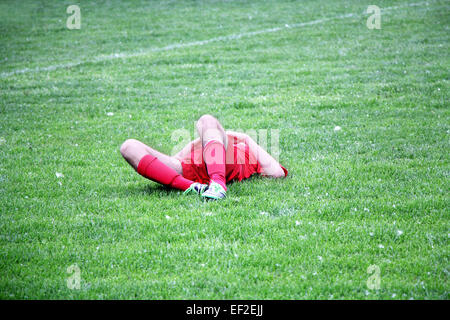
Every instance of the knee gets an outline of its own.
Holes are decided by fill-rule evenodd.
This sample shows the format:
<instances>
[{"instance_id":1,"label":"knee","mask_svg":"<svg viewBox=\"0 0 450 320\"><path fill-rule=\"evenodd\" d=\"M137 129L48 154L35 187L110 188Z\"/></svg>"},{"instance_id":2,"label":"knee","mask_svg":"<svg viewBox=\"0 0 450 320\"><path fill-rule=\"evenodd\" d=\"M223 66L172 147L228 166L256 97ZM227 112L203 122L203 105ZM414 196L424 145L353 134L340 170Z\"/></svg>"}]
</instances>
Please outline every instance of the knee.
<instances>
[{"instance_id":1,"label":"knee","mask_svg":"<svg viewBox=\"0 0 450 320\"><path fill-rule=\"evenodd\" d=\"M216 128L217 126L218 120L214 117L212 115L206 114L204 115L202 115L198 120L196 124L197 129L201 135L203 131L208 129L211 128Z\"/></svg>"},{"instance_id":2,"label":"knee","mask_svg":"<svg viewBox=\"0 0 450 320\"><path fill-rule=\"evenodd\" d=\"M217 123L218 121L214 116L207 114L205 114L200 117L197 122L198 125L204 126L208 124L211 125L209 124Z\"/></svg>"},{"instance_id":3,"label":"knee","mask_svg":"<svg viewBox=\"0 0 450 320\"><path fill-rule=\"evenodd\" d=\"M120 152L125 159L135 147L137 145L138 141L134 139L128 139L121 145L120 150Z\"/></svg>"}]
</instances>

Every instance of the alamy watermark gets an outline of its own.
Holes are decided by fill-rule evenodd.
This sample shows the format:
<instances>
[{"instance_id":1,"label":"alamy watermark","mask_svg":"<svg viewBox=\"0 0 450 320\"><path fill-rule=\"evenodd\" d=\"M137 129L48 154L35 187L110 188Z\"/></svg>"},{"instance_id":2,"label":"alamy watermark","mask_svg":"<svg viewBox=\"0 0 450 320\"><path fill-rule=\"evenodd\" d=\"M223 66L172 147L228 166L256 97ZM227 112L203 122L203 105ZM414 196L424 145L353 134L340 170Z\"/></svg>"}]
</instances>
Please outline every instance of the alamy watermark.
<instances>
[{"instance_id":1,"label":"alamy watermark","mask_svg":"<svg viewBox=\"0 0 450 320\"><path fill-rule=\"evenodd\" d=\"M69 5L66 10L67 14L71 14L67 19L66 23L66 27L69 29L81 29L81 13L80 9L78 5Z\"/></svg>"},{"instance_id":2,"label":"alamy watermark","mask_svg":"<svg viewBox=\"0 0 450 320\"><path fill-rule=\"evenodd\" d=\"M369 5L366 12L367 14L371 14L368 18L366 24L368 29L381 29L381 10L378 6L374 5Z\"/></svg>"},{"instance_id":3,"label":"alamy watermark","mask_svg":"<svg viewBox=\"0 0 450 320\"><path fill-rule=\"evenodd\" d=\"M72 265L70 265L67 269L67 273L71 275L66 279L66 281L67 287L72 290L77 290L81 289L81 270L76 263Z\"/></svg>"},{"instance_id":4,"label":"alamy watermark","mask_svg":"<svg viewBox=\"0 0 450 320\"><path fill-rule=\"evenodd\" d=\"M268 157L260 157L260 153L268 153L274 160L279 161L280 153L280 129L252 129L242 130L238 129L236 130L227 130L225 135L226 159L226 163L245 164L256 164L265 165L264 161ZM176 144L172 149L172 155L181 154L185 155L192 154L191 160L187 159L187 163L191 163L199 165L203 163L203 156L208 156L203 154L202 145L198 132L195 129L193 135L188 129L177 129L172 132L171 138ZM210 155L217 158L216 164L219 161L220 155ZM206 136L204 131L203 136Z\"/></svg>"},{"instance_id":5,"label":"alamy watermark","mask_svg":"<svg viewBox=\"0 0 450 320\"><path fill-rule=\"evenodd\" d=\"M380 268L378 265L372 264L374 265L370 265L367 269L367 273L370 274L370 275L366 282L368 289L373 290L379 290L381 286L381 275L380 277L381 272Z\"/></svg>"}]
</instances>

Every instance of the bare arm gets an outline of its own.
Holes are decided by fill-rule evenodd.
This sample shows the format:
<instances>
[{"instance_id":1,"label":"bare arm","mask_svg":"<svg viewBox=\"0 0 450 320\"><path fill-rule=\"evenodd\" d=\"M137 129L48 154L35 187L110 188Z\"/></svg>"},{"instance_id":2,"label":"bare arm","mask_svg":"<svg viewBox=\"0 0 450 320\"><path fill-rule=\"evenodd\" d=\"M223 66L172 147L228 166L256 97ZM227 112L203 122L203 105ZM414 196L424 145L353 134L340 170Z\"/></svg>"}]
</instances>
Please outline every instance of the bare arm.
<instances>
[{"instance_id":1,"label":"bare arm","mask_svg":"<svg viewBox=\"0 0 450 320\"><path fill-rule=\"evenodd\" d=\"M261 175L266 176L277 178L281 177L285 177L285 173L278 162L249 136L243 133L231 131L227 131L226 134L237 138L238 142L243 142L248 145L250 150L255 156L257 160L261 167Z\"/></svg>"}]
</instances>

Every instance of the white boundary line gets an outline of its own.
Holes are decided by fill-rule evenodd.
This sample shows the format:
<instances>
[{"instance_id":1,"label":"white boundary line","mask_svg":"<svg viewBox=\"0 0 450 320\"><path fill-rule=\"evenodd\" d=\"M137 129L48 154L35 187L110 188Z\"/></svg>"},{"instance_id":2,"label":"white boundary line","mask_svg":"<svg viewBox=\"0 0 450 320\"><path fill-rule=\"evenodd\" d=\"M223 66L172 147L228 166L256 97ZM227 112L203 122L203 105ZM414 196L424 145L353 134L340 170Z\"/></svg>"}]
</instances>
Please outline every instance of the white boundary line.
<instances>
[{"instance_id":1,"label":"white boundary line","mask_svg":"<svg viewBox=\"0 0 450 320\"><path fill-rule=\"evenodd\" d=\"M101 55L89 60L75 62L63 64L58 64L45 67L28 68L20 69L9 72L2 72L0 75L1 78L9 77L14 75L35 72L45 72L59 69L75 67L87 63L94 63L112 60L144 56L156 52L175 50L175 49L206 45L210 43L222 41L230 41L240 39L246 37L250 37L262 34L276 32L292 28L299 28L319 24L330 21L340 19L344 19L357 16L361 14L349 13L332 17L314 20L308 22L286 25L283 27L277 27L255 31L216 37L205 40L173 44L162 47L153 48L143 51L131 53L119 53L107 55ZM389 11L407 7L422 6L424 5L428 6L430 2L425 0L424 2L410 3L402 5L382 8L382 11Z\"/></svg>"}]
</instances>

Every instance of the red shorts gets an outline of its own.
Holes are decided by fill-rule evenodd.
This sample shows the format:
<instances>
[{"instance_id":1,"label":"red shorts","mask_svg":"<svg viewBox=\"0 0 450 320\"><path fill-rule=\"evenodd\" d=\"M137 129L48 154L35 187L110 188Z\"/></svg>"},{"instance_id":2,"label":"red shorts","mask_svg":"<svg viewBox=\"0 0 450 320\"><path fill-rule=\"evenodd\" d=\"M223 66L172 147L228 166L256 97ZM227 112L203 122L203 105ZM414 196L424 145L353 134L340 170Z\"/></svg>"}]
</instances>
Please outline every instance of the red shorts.
<instances>
[{"instance_id":1,"label":"red shorts","mask_svg":"<svg viewBox=\"0 0 450 320\"><path fill-rule=\"evenodd\" d=\"M229 182L235 180L240 181L247 178L256 173L261 173L261 167L254 154L250 151L248 146L243 143L229 143L226 152L226 181ZM204 164L201 146L196 146L192 145L190 154L185 159L181 159L182 169L183 173L182 174L184 178L197 182L207 184L210 182L205 163ZM287 170L283 167L282 168L287 176Z\"/></svg>"}]
</instances>

